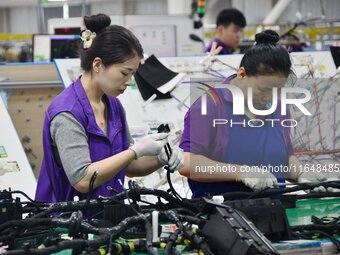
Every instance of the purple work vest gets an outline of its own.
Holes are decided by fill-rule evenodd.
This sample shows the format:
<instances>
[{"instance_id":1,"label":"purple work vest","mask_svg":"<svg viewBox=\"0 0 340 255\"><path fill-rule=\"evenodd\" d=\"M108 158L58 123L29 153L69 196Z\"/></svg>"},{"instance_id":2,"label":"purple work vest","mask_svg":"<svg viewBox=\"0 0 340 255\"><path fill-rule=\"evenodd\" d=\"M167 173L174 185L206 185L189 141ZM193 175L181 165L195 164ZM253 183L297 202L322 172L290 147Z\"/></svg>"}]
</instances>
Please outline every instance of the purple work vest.
<instances>
[{"instance_id":1,"label":"purple work vest","mask_svg":"<svg viewBox=\"0 0 340 255\"><path fill-rule=\"evenodd\" d=\"M52 151L52 147L50 131L50 123L56 115L62 112L70 112L84 128L87 135L90 153L91 161L95 162L109 157L127 149L129 145L124 110L119 100L115 98L104 96L107 108L107 135L97 126L93 111L87 96L79 78L55 98L50 105L47 110L43 128L43 144L44 154L39 178L35 198L38 201L50 202L69 201L73 200L74 196L79 196L80 200L87 198L87 194L80 193L72 187L65 173L64 169L57 164ZM115 177L93 190L92 199L101 196L111 196L123 190L126 168L123 168Z\"/></svg>"}]
</instances>

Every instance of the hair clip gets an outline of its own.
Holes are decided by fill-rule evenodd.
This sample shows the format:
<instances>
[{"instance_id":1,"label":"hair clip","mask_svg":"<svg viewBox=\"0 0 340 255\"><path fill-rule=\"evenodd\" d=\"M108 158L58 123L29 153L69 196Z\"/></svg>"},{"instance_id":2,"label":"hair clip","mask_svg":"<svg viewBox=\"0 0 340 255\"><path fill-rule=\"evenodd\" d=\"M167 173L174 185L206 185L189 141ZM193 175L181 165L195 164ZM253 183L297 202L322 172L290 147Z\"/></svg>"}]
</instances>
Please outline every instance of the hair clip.
<instances>
[{"instance_id":1,"label":"hair clip","mask_svg":"<svg viewBox=\"0 0 340 255\"><path fill-rule=\"evenodd\" d=\"M84 30L81 34L81 39L83 42L83 48L90 48L92 44L93 40L96 36L96 33L94 32L92 32L88 29Z\"/></svg>"}]
</instances>

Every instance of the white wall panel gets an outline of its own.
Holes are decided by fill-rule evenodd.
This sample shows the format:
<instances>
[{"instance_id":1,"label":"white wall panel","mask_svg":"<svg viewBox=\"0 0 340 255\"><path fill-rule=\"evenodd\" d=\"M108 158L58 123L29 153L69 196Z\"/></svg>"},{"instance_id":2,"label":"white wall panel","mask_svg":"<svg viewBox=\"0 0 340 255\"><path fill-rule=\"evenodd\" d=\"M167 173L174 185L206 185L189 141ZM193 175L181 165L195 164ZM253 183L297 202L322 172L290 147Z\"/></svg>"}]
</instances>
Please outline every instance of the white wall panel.
<instances>
[{"instance_id":1,"label":"white wall panel","mask_svg":"<svg viewBox=\"0 0 340 255\"><path fill-rule=\"evenodd\" d=\"M27 33L25 34L34 33L38 33L38 7L15 7L9 9L9 31L7 32L14 33Z\"/></svg>"}]
</instances>

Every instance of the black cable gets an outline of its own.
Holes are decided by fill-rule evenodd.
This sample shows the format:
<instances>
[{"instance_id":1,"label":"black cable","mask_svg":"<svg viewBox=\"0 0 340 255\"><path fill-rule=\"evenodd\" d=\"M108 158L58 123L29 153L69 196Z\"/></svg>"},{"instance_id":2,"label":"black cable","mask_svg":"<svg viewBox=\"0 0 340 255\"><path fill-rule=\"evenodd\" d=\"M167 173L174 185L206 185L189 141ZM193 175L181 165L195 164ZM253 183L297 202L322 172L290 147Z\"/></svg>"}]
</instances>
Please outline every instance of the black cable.
<instances>
[{"instance_id":1,"label":"black cable","mask_svg":"<svg viewBox=\"0 0 340 255\"><path fill-rule=\"evenodd\" d=\"M85 222L81 222L80 227L80 231L84 233L91 233L96 234L102 236L97 240L90 240L92 241L75 239L71 241L68 240L60 242L56 245L48 247L41 249L36 249L30 248L23 250L13 250L4 254L49 254L66 249L72 248L77 249L82 249L86 247L98 247L107 244L110 238L113 240L117 239L122 233L137 223L141 221L145 221L151 217L151 213L147 213L144 215L139 215L130 217L125 219L115 226L111 228L96 228ZM30 221L31 225L34 224L46 224L50 225L51 223L56 224L60 227L66 227L70 226L73 222L69 219L54 219L33 219ZM21 225L19 222L18 220L18 224ZM27 222L25 222L27 227ZM45 220L46 222L42 221Z\"/></svg>"},{"instance_id":2,"label":"black cable","mask_svg":"<svg viewBox=\"0 0 340 255\"><path fill-rule=\"evenodd\" d=\"M125 200L129 194L130 196L130 191L120 193L113 197L109 198L105 198L92 199L88 201L77 201L63 202L52 204L44 211L31 217L36 218L44 217L54 212L60 212L80 210L84 210L96 208L102 208L105 206L103 205L121 204L120 200ZM153 195L161 197L176 206L181 207L188 207L193 209L196 207L192 204L187 202L182 202L177 199L164 191L156 190L142 189L140 195Z\"/></svg>"},{"instance_id":3,"label":"black cable","mask_svg":"<svg viewBox=\"0 0 340 255\"><path fill-rule=\"evenodd\" d=\"M24 192L15 190L16 191L9 191L9 193L14 194L20 194L27 198L28 200L34 204L45 204L44 202L36 201L32 199Z\"/></svg>"},{"instance_id":4,"label":"black cable","mask_svg":"<svg viewBox=\"0 0 340 255\"><path fill-rule=\"evenodd\" d=\"M337 224L339 223L340 225L340 216L338 217L329 216L325 216L321 218L315 217L317 216L312 215L311 218L311 220L314 224L329 225L327 226Z\"/></svg>"},{"instance_id":5,"label":"black cable","mask_svg":"<svg viewBox=\"0 0 340 255\"><path fill-rule=\"evenodd\" d=\"M172 184L171 177L171 171L169 170L167 170L167 179L170 189L169 189L171 192L177 199L182 200L184 199L179 195L175 189Z\"/></svg>"},{"instance_id":6,"label":"black cable","mask_svg":"<svg viewBox=\"0 0 340 255\"><path fill-rule=\"evenodd\" d=\"M140 199L139 202L149 205L154 206L152 207L153 209L156 205L157 207L157 205L145 200Z\"/></svg>"},{"instance_id":7,"label":"black cable","mask_svg":"<svg viewBox=\"0 0 340 255\"><path fill-rule=\"evenodd\" d=\"M44 248L41 249L37 248L30 248L14 250L8 251L2 254L7 255L24 255L29 254L42 255L55 253L62 250L69 249L73 249L87 247L100 246L101 242L101 240L100 239L96 240L91 240L76 239L72 240L67 240L60 242L56 245L54 245Z\"/></svg>"},{"instance_id":8,"label":"black cable","mask_svg":"<svg viewBox=\"0 0 340 255\"><path fill-rule=\"evenodd\" d=\"M112 254L112 235L110 235L109 238L108 249L107 253L110 254Z\"/></svg>"},{"instance_id":9,"label":"black cable","mask_svg":"<svg viewBox=\"0 0 340 255\"><path fill-rule=\"evenodd\" d=\"M301 22L299 23L294 23L293 27L289 29L289 30L285 32L281 35L280 34L280 39L282 39L286 37L287 36L291 36L291 35L295 38L293 39L297 39L299 42L299 39L293 34L291 33L300 25L304 23Z\"/></svg>"},{"instance_id":10,"label":"black cable","mask_svg":"<svg viewBox=\"0 0 340 255\"><path fill-rule=\"evenodd\" d=\"M263 194L263 192L268 190L271 188L268 187L264 189L257 192L253 192L253 194L246 198L248 199L252 199L256 196L260 196L262 192Z\"/></svg>"},{"instance_id":11,"label":"black cable","mask_svg":"<svg viewBox=\"0 0 340 255\"><path fill-rule=\"evenodd\" d=\"M173 173L173 170L172 172L167 164L165 167L164 167L167 172L167 179L170 189L169 189L172 193L177 199L182 200L182 198L177 192L174 188L172 184L171 179L170 173ZM160 133L164 133L164 132L168 133L170 132L170 128L168 124L162 124L157 128L159 134ZM169 143L166 143L166 144L164 147L165 152L167 156L169 162L172 154L172 150L171 147Z\"/></svg>"},{"instance_id":12,"label":"black cable","mask_svg":"<svg viewBox=\"0 0 340 255\"><path fill-rule=\"evenodd\" d=\"M329 238L331 242L335 245L337 253L338 252L340 252L340 241L336 239L336 238L329 234L322 231L316 230L312 230L314 231L306 231L299 233L293 233L296 234L299 238L312 239L314 238L312 236L316 234L314 233L322 234L320 235L327 237L325 238Z\"/></svg>"},{"instance_id":13,"label":"black cable","mask_svg":"<svg viewBox=\"0 0 340 255\"><path fill-rule=\"evenodd\" d=\"M182 198L177 192L174 188L172 184L171 177L171 175L169 174L174 173L170 170L169 166L165 166L164 168L166 169L167 173L167 179L170 189L170 190L175 197L180 200L182 200ZM167 153L168 161L169 161L171 157L172 151L170 146L168 142L164 147L165 149L166 155Z\"/></svg>"},{"instance_id":14,"label":"black cable","mask_svg":"<svg viewBox=\"0 0 340 255\"><path fill-rule=\"evenodd\" d=\"M161 215L165 216L170 221L175 223L177 227L176 231L169 236L165 249L164 255L178 254L176 253L178 253L176 249L172 247L175 245L175 244L179 234L182 233L183 229L183 225L180 220L177 214L177 213L172 210L168 211L161 212Z\"/></svg>"},{"instance_id":15,"label":"black cable","mask_svg":"<svg viewBox=\"0 0 340 255\"><path fill-rule=\"evenodd\" d=\"M83 215L81 211L77 211L72 213L71 216L68 221L69 221L69 227L68 225L69 230L68 235L74 238L75 238L79 237L78 232L79 234L81 224L83 219Z\"/></svg>"},{"instance_id":16,"label":"black cable","mask_svg":"<svg viewBox=\"0 0 340 255\"><path fill-rule=\"evenodd\" d=\"M165 209L167 205L169 210L161 212L162 215L177 225L178 231L174 233L168 241L165 249L167 254L177 253L173 247L178 236L182 231L186 237L190 235L192 243L210 255L211 250L207 242L198 235L193 233L190 229L183 227L182 220L192 224L196 224L200 226L204 219L192 216L200 211L200 200L188 200L186 199L180 200L164 191L149 189L141 187L134 181L129 184L130 189L109 198L104 198L81 201L74 201L58 203L52 205L43 213L39 213L40 217L33 217L22 220L8 222L0 225L0 231L1 237L5 239L6 235L12 238L22 234L25 229L29 230L36 226L57 227L65 227L69 229L69 234L75 237L80 233L92 233L101 236L100 241L95 244L105 245L114 250L115 244L111 243L125 231L139 222L146 222L150 217L151 213L145 211L140 207L139 215L127 218L112 228L99 228L95 227L88 222L82 219L82 212L73 212L69 218L38 218L57 211L71 211L92 208L100 208L106 205L121 203L121 200L131 197L134 202L140 201L141 195L152 195L163 198L170 203L164 205ZM334 222L326 222L326 218L315 218L316 224L309 228L304 227L303 231L310 231L312 230L324 232L329 232L339 228L339 218L334 217ZM340 182L325 182L327 183L307 184L302 184L292 188L286 188L278 192L290 192L295 189L300 189L313 188L313 186L323 186L336 187L340 186ZM51 246L41 250L37 253L34 249L26 248L25 253L20 253L23 250L15 250L20 254L49 254L53 251L60 248ZM73 248L81 250L87 247L95 248L92 243L86 242L80 243L78 238L74 238L76 241ZM261 192L261 196L269 193L274 190L268 190ZM192 214L190 215L177 214L176 209L182 212ZM153 248L153 244L149 242L148 246ZM296 227L294 231L303 230ZM244 193L249 197L249 192ZM66 245L72 246L69 242ZM185 208L187 212L182 209ZM176 210L170 210L171 208Z\"/></svg>"},{"instance_id":17,"label":"black cable","mask_svg":"<svg viewBox=\"0 0 340 255\"><path fill-rule=\"evenodd\" d=\"M327 17L326 16L324 5L324 1L322 0L320 0L321 13L323 17Z\"/></svg>"},{"instance_id":18,"label":"black cable","mask_svg":"<svg viewBox=\"0 0 340 255\"><path fill-rule=\"evenodd\" d=\"M328 233L340 231L340 222L334 222L336 223L322 224L314 224L302 225L290 226L290 229L293 231L313 231L318 230L323 231Z\"/></svg>"},{"instance_id":19,"label":"black cable","mask_svg":"<svg viewBox=\"0 0 340 255\"><path fill-rule=\"evenodd\" d=\"M182 200L182 197L177 193L172 184L171 177L171 175L170 175L172 172L167 164L164 168L166 169L167 173L167 179L170 189L170 190L175 197L181 200ZM169 161L171 157L172 151L170 146L168 142L164 147L168 160Z\"/></svg>"},{"instance_id":20,"label":"black cable","mask_svg":"<svg viewBox=\"0 0 340 255\"><path fill-rule=\"evenodd\" d=\"M308 199L319 198L336 197L340 197L340 192L313 192L306 194L296 195L296 198L299 199Z\"/></svg>"},{"instance_id":21,"label":"black cable","mask_svg":"<svg viewBox=\"0 0 340 255\"><path fill-rule=\"evenodd\" d=\"M184 226L183 230L185 238L189 239L194 246L203 251L205 255L214 255L208 243L203 239L197 235L193 233L190 229L190 226Z\"/></svg>"},{"instance_id":22,"label":"black cable","mask_svg":"<svg viewBox=\"0 0 340 255\"><path fill-rule=\"evenodd\" d=\"M139 187L136 183L133 191L129 190L125 192L125 191L111 197L105 198L99 198L87 200L78 201L74 201L60 202L52 204L45 204L41 206L41 210L45 210L31 217L32 218L38 218L45 217L50 214L54 212L62 212L82 210L86 210L96 208L102 208L105 206L103 205L121 204L123 200L132 195L137 193L138 196L145 195L153 195L164 199L169 202L172 208L186 208L194 212L198 212L200 210L196 204L198 202L185 199L181 200L173 196L167 192L162 190L153 189L149 189L144 187Z\"/></svg>"},{"instance_id":23,"label":"black cable","mask_svg":"<svg viewBox=\"0 0 340 255\"><path fill-rule=\"evenodd\" d=\"M176 242L177 239L179 234L180 234L182 230L178 229L176 229L174 233L172 233L169 237L165 248L164 255L171 255L175 254L175 255L179 254L175 247L173 247Z\"/></svg>"},{"instance_id":24,"label":"black cable","mask_svg":"<svg viewBox=\"0 0 340 255\"><path fill-rule=\"evenodd\" d=\"M170 160L170 159L172 152L171 148L169 144L170 143L166 143L166 145L164 147L168 160Z\"/></svg>"},{"instance_id":25,"label":"black cable","mask_svg":"<svg viewBox=\"0 0 340 255\"><path fill-rule=\"evenodd\" d=\"M99 234L98 230L90 225L88 225L82 221L82 214L79 210L78 212L73 212L71 216L67 219L53 218L44 218L40 219L31 218L27 218L23 220L13 220L1 225L0 228L0 232L2 233L8 229L14 228L17 231L21 230L30 229L37 226L52 227L65 227L69 228L69 234L74 237L79 231L91 233L91 232L95 232Z\"/></svg>"},{"instance_id":26,"label":"black cable","mask_svg":"<svg viewBox=\"0 0 340 255\"><path fill-rule=\"evenodd\" d=\"M299 41L299 38L293 34L294 30L301 25L302 25L306 26L308 23L320 20L320 17L316 17L318 18L311 18L299 21L300 22L295 22L291 28L287 31L280 35L280 39L282 39L287 36L291 36L298 41ZM322 3L321 5L321 9L323 7Z\"/></svg>"},{"instance_id":27,"label":"black cable","mask_svg":"<svg viewBox=\"0 0 340 255\"><path fill-rule=\"evenodd\" d=\"M96 171L94 171L91 177L89 184L88 200L90 200L92 198L94 187L94 183L98 174L98 172Z\"/></svg>"},{"instance_id":28,"label":"black cable","mask_svg":"<svg viewBox=\"0 0 340 255\"><path fill-rule=\"evenodd\" d=\"M6 243L12 240L16 237L18 233L18 229L15 229L10 231L6 234L2 234L4 235L0 236L0 242L2 243Z\"/></svg>"},{"instance_id":29,"label":"black cable","mask_svg":"<svg viewBox=\"0 0 340 255\"><path fill-rule=\"evenodd\" d=\"M175 244L179 234L182 233L183 229L183 224L181 223L179 218L174 211L169 211L167 212L163 212L164 215L168 217L168 219L172 221L176 224L177 228L174 233L172 233L169 237L165 248L164 255L170 255L174 254L177 255L179 254L177 250L173 247Z\"/></svg>"},{"instance_id":30,"label":"black cable","mask_svg":"<svg viewBox=\"0 0 340 255\"><path fill-rule=\"evenodd\" d=\"M0 232L3 234L10 229L14 229L14 234L9 234L6 236L1 236L0 238L3 243L10 240L14 237L19 235L22 236L21 233L25 233L25 236L27 236L27 230L33 230L31 229L38 226L51 227L64 227L69 229L69 235L75 237L79 237L78 233L81 232L90 233L94 233L99 234L100 232L98 229L82 221L82 214L79 210L78 212L73 212L69 219L51 218L46 218L40 219L28 218L24 220L17 220L8 222L5 224L1 225L1 229Z\"/></svg>"},{"instance_id":31,"label":"black cable","mask_svg":"<svg viewBox=\"0 0 340 255\"><path fill-rule=\"evenodd\" d=\"M186 208L176 208L178 209L173 209L178 215L182 215L180 214L184 215L184 214L189 216L190 214L190 216L198 218L199 217L195 216L200 214L195 213L192 211Z\"/></svg>"},{"instance_id":32,"label":"black cable","mask_svg":"<svg viewBox=\"0 0 340 255\"><path fill-rule=\"evenodd\" d=\"M229 192L222 194L225 200L236 199L234 198L241 199L250 198L248 197L252 196L252 198L268 197L273 195L277 195L303 190L311 190L316 187L323 186L326 188L329 187L336 188L340 189L340 181L326 181L328 182L311 183L297 184L295 185L297 186L280 189L274 188L268 189L262 190L264 191L252 192ZM322 192L317 192L313 193L310 193L306 195L301 195L302 198L303 197L323 197ZM338 197L340 196L340 192L324 192L323 193L329 195L327 196ZM297 195L299 199L300 195Z\"/></svg>"},{"instance_id":33,"label":"black cable","mask_svg":"<svg viewBox=\"0 0 340 255\"><path fill-rule=\"evenodd\" d=\"M194 224L200 226L205 222L206 222L206 220L190 216L186 215L178 215L178 217L179 217L181 221L185 221L191 224Z\"/></svg>"},{"instance_id":34,"label":"black cable","mask_svg":"<svg viewBox=\"0 0 340 255\"><path fill-rule=\"evenodd\" d=\"M146 247L148 254L155 255L159 255L159 253L154 248L152 243L153 233L151 222L146 219L145 220L146 238Z\"/></svg>"},{"instance_id":35,"label":"black cable","mask_svg":"<svg viewBox=\"0 0 340 255\"><path fill-rule=\"evenodd\" d=\"M196 202L191 202L191 200L187 200L187 199L180 200L171 195L167 192L162 190L153 189L149 189L142 187L140 191L140 195L153 195L159 197L160 197L166 200L174 206L173 208L177 208L175 207L182 208L186 208L195 212L196 212L200 209L196 206ZM122 194L115 196L115 198L120 198Z\"/></svg>"},{"instance_id":36,"label":"black cable","mask_svg":"<svg viewBox=\"0 0 340 255\"><path fill-rule=\"evenodd\" d=\"M171 154L172 156L172 151L171 147L169 143L168 142L165 146L165 148L168 148L168 150L170 157L168 158L170 161Z\"/></svg>"},{"instance_id":37,"label":"black cable","mask_svg":"<svg viewBox=\"0 0 340 255\"><path fill-rule=\"evenodd\" d=\"M45 203L40 201L36 201L29 197L25 192L16 190L14 191L10 191L12 190L8 191L11 194L20 194L22 195L29 200L32 205L33 205L35 209L40 209L39 205L40 206L45 205ZM19 202L22 204L29 203L27 202ZM23 208L24 211L22 212L27 212L27 210ZM30 212L29 210L28 212Z\"/></svg>"},{"instance_id":38,"label":"black cable","mask_svg":"<svg viewBox=\"0 0 340 255\"><path fill-rule=\"evenodd\" d=\"M41 212L43 210L41 206L36 204L34 204L31 202L19 202L24 205L22 208L22 212L23 214L28 213L33 213L35 214ZM31 206L28 205L33 205Z\"/></svg>"},{"instance_id":39,"label":"black cable","mask_svg":"<svg viewBox=\"0 0 340 255\"><path fill-rule=\"evenodd\" d=\"M175 255L179 254L178 251L172 246L175 244L179 234L183 233L183 235L188 237L193 243L195 243L198 248L202 249L205 253L206 254L212 254L209 245L202 239L197 235L192 232L188 226L184 226L182 222L183 221L185 221L191 224L195 224L199 226L202 225L203 222L204 221L195 217L177 214L177 212L173 210L168 210L170 211L162 211L160 216L164 216L168 220L175 223L177 227L177 229L174 233L170 235L167 242L164 254L166 255L175 254Z\"/></svg>"},{"instance_id":40,"label":"black cable","mask_svg":"<svg viewBox=\"0 0 340 255\"><path fill-rule=\"evenodd\" d=\"M140 192L140 188L136 182L130 180L128 183L129 188L131 195L129 197L132 199L133 203L133 204L137 204L138 203L136 202L141 200Z\"/></svg>"},{"instance_id":41,"label":"black cable","mask_svg":"<svg viewBox=\"0 0 340 255\"><path fill-rule=\"evenodd\" d=\"M0 225L0 233L6 229L12 227L21 228L25 227L26 228L35 227L33 226L41 225L50 226L52 222L52 219L50 218L36 219L26 218L28 219L20 220L12 220Z\"/></svg>"},{"instance_id":42,"label":"black cable","mask_svg":"<svg viewBox=\"0 0 340 255\"><path fill-rule=\"evenodd\" d=\"M293 232L294 231L296 235L310 235L316 233L322 234L324 236L328 237L334 244L337 248L337 251L340 252L340 241L333 237L332 235L338 235L340 232L340 216L338 217L325 217L319 218L315 216L311 215L311 219L314 224L304 225L291 226L290 228Z\"/></svg>"}]
</instances>

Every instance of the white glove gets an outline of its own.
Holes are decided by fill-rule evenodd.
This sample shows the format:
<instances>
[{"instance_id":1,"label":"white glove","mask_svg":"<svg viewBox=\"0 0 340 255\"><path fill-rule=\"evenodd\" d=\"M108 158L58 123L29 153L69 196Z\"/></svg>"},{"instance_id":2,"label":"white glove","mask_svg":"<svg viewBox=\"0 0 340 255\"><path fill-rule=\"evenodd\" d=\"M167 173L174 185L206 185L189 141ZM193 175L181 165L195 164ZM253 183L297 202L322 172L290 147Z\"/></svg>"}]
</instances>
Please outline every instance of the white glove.
<instances>
[{"instance_id":1,"label":"white glove","mask_svg":"<svg viewBox=\"0 0 340 255\"><path fill-rule=\"evenodd\" d=\"M298 178L298 183L315 183L329 181L325 175L321 173L315 172L304 172L300 174ZM318 186L311 190L304 190L308 193L309 192L340 192L340 190L335 188L329 187L327 189L323 186Z\"/></svg>"},{"instance_id":2,"label":"white glove","mask_svg":"<svg viewBox=\"0 0 340 255\"><path fill-rule=\"evenodd\" d=\"M155 156L159 154L164 146L168 141L167 136L168 138L168 133L160 133L156 134L148 135L142 138L137 142L130 147L135 153L136 155L136 159L137 159L143 156Z\"/></svg>"},{"instance_id":3,"label":"white glove","mask_svg":"<svg viewBox=\"0 0 340 255\"><path fill-rule=\"evenodd\" d=\"M159 161L164 165L168 164L170 171L176 171L183 167L184 165L184 154L182 149L177 146L172 148L172 153L169 160L168 159L167 155L164 148L162 149L160 154L158 156Z\"/></svg>"},{"instance_id":4,"label":"white glove","mask_svg":"<svg viewBox=\"0 0 340 255\"><path fill-rule=\"evenodd\" d=\"M267 188L271 188L275 185L277 185L277 178L271 173L267 171L262 171L264 170L260 169L260 172L251 172L241 171L240 174L240 181L244 183L245 185L249 187L255 191L259 191L263 190Z\"/></svg>"}]
</instances>

